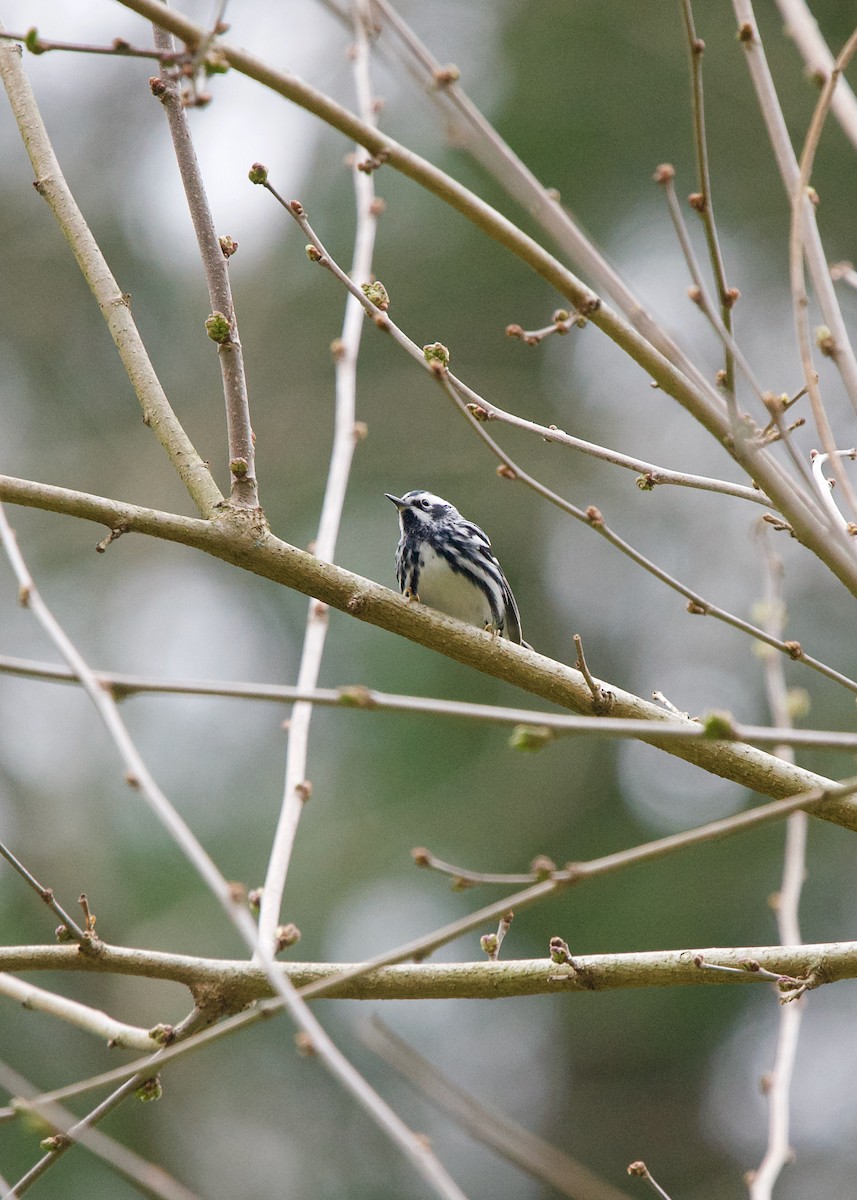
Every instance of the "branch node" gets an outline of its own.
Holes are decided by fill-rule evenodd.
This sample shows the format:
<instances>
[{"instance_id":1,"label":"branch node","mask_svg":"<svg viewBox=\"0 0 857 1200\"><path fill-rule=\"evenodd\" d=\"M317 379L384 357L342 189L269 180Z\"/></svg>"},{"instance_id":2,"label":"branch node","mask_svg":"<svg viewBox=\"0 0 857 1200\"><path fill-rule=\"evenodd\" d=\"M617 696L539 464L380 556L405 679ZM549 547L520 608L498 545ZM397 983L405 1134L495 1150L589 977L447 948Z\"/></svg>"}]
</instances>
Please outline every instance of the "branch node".
<instances>
[{"instance_id":1,"label":"branch node","mask_svg":"<svg viewBox=\"0 0 857 1200\"><path fill-rule=\"evenodd\" d=\"M377 707L377 702L370 689L362 685L353 685L339 688L339 703L345 707L353 707L367 709Z\"/></svg>"},{"instance_id":2,"label":"branch node","mask_svg":"<svg viewBox=\"0 0 857 1200\"><path fill-rule=\"evenodd\" d=\"M555 936L550 939L549 948L549 955L553 963L560 965L567 965L574 969L575 964L568 945L565 940L558 936Z\"/></svg>"},{"instance_id":3,"label":"branch node","mask_svg":"<svg viewBox=\"0 0 857 1200\"><path fill-rule=\"evenodd\" d=\"M128 525L121 523L111 528L106 537L97 543L95 547L97 553L104 553L111 544L125 533L128 532Z\"/></svg>"}]
</instances>

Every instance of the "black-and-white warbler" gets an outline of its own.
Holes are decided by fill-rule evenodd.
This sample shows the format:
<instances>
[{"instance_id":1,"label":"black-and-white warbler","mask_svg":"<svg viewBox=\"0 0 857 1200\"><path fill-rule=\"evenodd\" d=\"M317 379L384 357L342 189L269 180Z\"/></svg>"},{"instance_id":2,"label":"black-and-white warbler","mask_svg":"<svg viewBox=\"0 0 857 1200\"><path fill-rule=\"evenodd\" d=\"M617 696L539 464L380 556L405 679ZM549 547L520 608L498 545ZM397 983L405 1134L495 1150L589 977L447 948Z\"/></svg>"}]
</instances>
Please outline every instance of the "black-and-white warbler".
<instances>
[{"instance_id":1,"label":"black-and-white warbler","mask_svg":"<svg viewBox=\"0 0 857 1200\"><path fill-rule=\"evenodd\" d=\"M463 518L454 505L425 490L413 490L401 497L385 494L397 507L401 533L396 554L396 572L402 594L479 628L491 630L515 643L522 643L520 617L516 602L488 538L481 528Z\"/></svg>"}]
</instances>

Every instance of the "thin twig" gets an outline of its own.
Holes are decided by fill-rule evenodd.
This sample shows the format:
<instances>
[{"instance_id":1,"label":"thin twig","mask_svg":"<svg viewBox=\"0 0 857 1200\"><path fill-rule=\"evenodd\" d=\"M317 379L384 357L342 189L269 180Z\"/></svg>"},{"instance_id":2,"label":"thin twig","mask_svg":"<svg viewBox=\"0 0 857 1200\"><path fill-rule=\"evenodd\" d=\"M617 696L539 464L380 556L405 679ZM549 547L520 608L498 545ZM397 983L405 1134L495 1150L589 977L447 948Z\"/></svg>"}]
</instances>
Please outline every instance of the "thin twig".
<instances>
[{"instance_id":1,"label":"thin twig","mask_svg":"<svg viewBox=\"0 0 857 1200\"><path fill-rule=\"evenodd\" d=\"M152 1053L157 1051L158 1043L148 1030L118 1021L102 1011L20 980L6 973L0 973L0 994L12 1000L26 1010L42 1012L57 1018L68 1024L84 1030L107 1042L108 1046Z\"/></svg>"},{"instance_id":2,"label":"thin twig","mask_svg":"<svg viewBox=\"0 0 857 1200\"><path fill-rule=\"evenodd\" d=\"M727 376L724 380L724 389L731 398L730 402L733 412L733 421L737 416L734 394L734 368L737 363L750 386L759 398L763 400L764 392L745 356L735 342L730 320L729 324L714 310L692 244L684 217L677 198L674 179L674 168L668 164L661 164L655 173L654 180L663 186L673 227L695 289L691 294L691 298L705 315L724 347L727 364ZM721 309L725 308L731 319L731 304L724 305L721 300ZM689 8L689 2L685 0L685 9ZM719 257L719 243L717 251Z\"/></svg>"},{"instance_id":3,"label":"thin twig","mask_svg":"<svg viewBox=\"0 0 857 1200\"><path fill-rule=\"evenodd\" d=\"M834 57L821 34L817 20L803 0L776 0L784 25L784 32L791 37L804 61L806 72L814 80L821 84L827 79L834 66ZM833 97L832 109L843 131L856 149L857 147L857 98L846 80L842 78Z\"/></svg>"},{"instance_id":4,"label":"thin twig","mask_svg":"<svg viewBox=\"0 0 857 1200\"><path fill-rule=\"evenodd\" d=\"M20 43L35 56L52 51L76 52L97 55L151 59L159 62L164 65L179 65L190 58L186 51L176 52L163 52L151 47L134 47L122 38L116 38L110 45L100 45L49 40L39 36L37 28L33 28L23 34L0 30L0 39Z\"/></svg>"},{"instance_id":5,"label":"thin twig","mask_svg":"<svg viewBox=\"0 0 857 1200\"><path fill-rule=\"evenodd\" d=\"M177 162L203 265L212 312L206 325L217 346L224 393L231 486L230 499L236 506L254 509L260 506L255 469L255 451L242 349L229 277L228 261L217 234L202 175L193 144L187 115L173 70L163 65L155 91L166 114ZM164 53L174 53L173 36L154 25L155 47Z\"/></svg>"},{"instance_id":6,"label":"thin twig","mask_svg":"<svg viewBox=\"0 0 857 1200\"><path fill-rule=\"evenodd\" d=\"M356 418L357 362L365 319L363 307L352 294L347 296L341 336L335 348L335 380L336 396L333 442L319 526L314 545L314 554L322 561L333 562L357 435ZM283 801L266 874L259 916L259 936L262 943L273 944L297 827L308 796L307 765L309 730L312 713L311 702L296 703L288 725L288 740ZM356 227L351 273L355 278L370 279L377 221L373 175L357 169L356 161L365 151L358 145L352 172L355 195ZM354 6L353 70L359 110L366 121L375 122L369 62L368 10L363 0ZM310 600L297 683L298 689L310 690L317 685L328 625L327 607Z\"/></svg>"},{"instance_id":7,"label":"thin twig","mask_svg":"<svg viewBox=\"0 0 857 1200\"><path fill-rule=\"evenodd\" d=\"M641 490L648 491L662 484L698 489L740 498L768 507L776 507L764 493L757 488L709 477L671 470L573 436L553 425L546 426L505 411L462 383L462 389L480 420L494 420L535 434L546 442L564 445L596 458L639 473L637 484Z\"/></svg>"},{"instance_id":8,"label":"thin twig","mask_svg":"<svg viewBox=\"0 0 857 1200\"><path fill-rule=\"evenodd\" d=\"M672 1200L669 1195L652 1176L644 1161L639 1160L629 1164L627 1171L628 1175L639 1177L645 1180L656 1194L663 1200Z\"/></svg>"},{"instance_id":9,"label":"thin twig","mask_svg":"<svg viewBox=\"0 0 857 1200\"><path fill-rule=\"evenodd\" d=\"M811 810L817 804L821 804L829 793L824 790L815 793L815 800L801 805L794 804L794 798L778 801L690 830L583 863L573 863L553 875L483 908L440 929L397 948L394 958L391 954L380 955L340 974L337 980L343 983L374 967L410 958L427 956L470 930L500 918L510 909L516 912L539 902L556 891L575 885L583 879L607 874L644 861L653 861L690 846L732 835L772 820L779 819L800 808ZM302 995L308 998L324 994L324 986L311 985L302 989ZM853 794L857 789L857 778L835 786Z\"/></svg>"},{"instance_id":10,"label":"thin twig","mask_svg":"<svg viewBox=\"0 0 857 1200\"><path fill-rule=\"evenodd\" d=\"M38 1098L37 1089L5 1063L0 1063L0 1084L11 1093L27 1102L43 1121L47 1121L58 1131L57 1146L61 1145L63 1139L71 1136L71 1130L76 1128L76 1139L91 1152L96 1155L114 1171L148 1196L158 1197L162 1200L198 1200L197 1195L174 1179L159 1165L149 1162L102 1131L84 1125L57 1103ZM2 1184L4 1198L22 1195L21 1180L14 1190L6 1183Z\"/></svg>"},{"instance_id":11,"label":"thin twig","mask_svg":"<svg viewBox=\"0 0 857 1200\"><path fill-rule=\"evenodd\" d=\"M602 876L641 862L653 861L688 847L729 836L772 820L780 819L807 806L794 806L790 800L775 801L704 825L585 862L569 864L560 870L549 871L547 880L538 859L535 868L526 873L493 876L444 862L422 846L413 854L417 865L433 869L452 878L474 886L485 883L507 885L531 884L537 886L544 883L562 886L577 885L581 880ZM500 903L507 908L520 909L525 901L517 894ZM486 921L506 910L501 907L495 914L493 905L486 913ZM857 791L857 780L843 781L842 786Z\"/></svg>"},{"instance_id":12,"label":"thin twig","mask_svg":"<svg viewBox=\"0 0 857 1200\"><path fill-rule=\"evenodd\" d=\"M577 656L575 667L581 672L591 692L593 711L597 713L608 713L612 703L612 693L592 676L585 658L582 637L578 634L573 634L573 640Z\"/></svg>"},{"instance_id":13,"label":"thin twig","mask_svg":"<svg viewBox=\"0 0 857 1200\"><path fill-rule=\"evenodd\" d=\"M573 1200L628 1200L628 1194L591 1172L582 1164L513 1120L499 1110L488 1106L460 1087L391 1030L378 1016L360 1030L363 1042L411 1083L419 1094L427 1098L447 1117L477 1140L520 1168Z\"/></svg>"},{"instance_id":14,"label":"thin twig","mask_svg":"<svg viewBox=\"0 0 857 1200\"><path fill-rule=\"evenodd\" d=\"M758 1168L749 1179L750 1200L771 1200L774 1187L782 1171L791 1159L790 1134L790 1097L796 1053L803 1011L802 1003L797 1001L780 1006L779 1027L774 1064L765 1089L768 1106L768 1135L766 1152ZM779 936L783 945L802 941L799 923L799 904L805 874L808 819L804 812L791 814L787 821L781 888L775 900ZM766 624L772 633L782 636L784 615L782 589L783 564L770 545L770 534L762 530L760 535L764 547ZM766 691L772 719L784 727L791 724L788 695L781 659L770 654L764 658ZM789 761L794 761L793 751L784 744L777 752Z\"/></svg>"},{"instance_id":15,"label":"thin twig","mask_svg":"<svg viewBox=\"0 0 857 1200\"><path fill-rule=\"evenodd\" d=\"M0 853L48 906L62 922L68 935L81 946L86 947L91 938L86 933L58 902L52 889L42 885L9 849L6 845L0 842Z\"/></svg>"},{"instance_id":16,"label":"thin twig","mask_svg":"<svg viewBox=\"0 0 857 1200\"><path fill-rule=\"evenodd\" d=\"M138 1073L119 1086L116 1090L81 1119L75 1120L54 1139L50 1139L53 1144L38 1162L24 1174L10 1190L6 1200L22 1196L66 1153L76 1144L82 1141L82 1135L96 1132L92 1127L99 1123L144 1085L151 1076ZM170 1194L186 1196L191 1194L177 1184L176 1191ZM120 1161L114 1153L114 1163ZM164 1192L157 1194L168 1195Z\"/></svg>"},{"instance_id":17,"label":"thin twig","mask_svg":"<svg viewBox=\"0 0 857 1200\"><path fill-rule=\"evenodd\" d=\"M813 451L811 455L812 475L822 502L830 514L831 518L841 529L849 530L849 523L841 512L833 498L832 489L835 481L828 480L824 474L823 469L825 463L831 460L837 461L843 458L848 458L854 461L857 456L857 448L852 448L845 450L834 450L832 454Z\"/></svg>"},{"instance_id":18,"label":"thin twig","mask_svg":"<svg viewBox=\"0 0 857 1200\"><path fill-rule=\"evenodd\" d=\"M790 203L796 195L800 172L758 30L751 0L733 0L733 8L737 19L739 40L745 51L749 71L780 174ZM813 208L801 196L803 250L823 319L829 329L837 352L833 360L841 375L844 386L853 406L857 411L857 364L823 249Z\"/></svg>"},{"instance_id":19,"label":"thin twig","mask_svg":"<svg viewBox=\"0 0 857 1200\"><path fill-rule=\"evenodd\" d=\"M813 206L807 191L817 148L838 80L857 47L857 30L854 31L838 57L818 100L799 161L799 168L791 193L791 215L789 245L789 262L794 322L805 382L817 430L825 451L831 457L831 467L841 489L844 503L850 508L853 520L857 520L857 494L836 455L836 441L824 407L812 354L804 263L807 235ZM845 355L845 347L838 342L835 335L828 330L821 337L821 351L838 364ZM835 294L829 272L825 272L824 284Z\"/></svg>"},{"instance_id":20,"label":"thin twig","mask_svg":"<svg viewBox=\"0 0 857 1200\"><path fill-rule=\"evenodd\" d=\"M233 892L213 862L155 782L134 744L120 715L115 700L101 686L93 673L43 601L20 553L15 536L0 504L0 540L19 582L19 597L48 635L88 695L122 758L126 771L125 779L129 788L143 796L229 915L254 938L255 928L243 904L237 903Z\"/></svg>"},{"instance_id":21,"label":"thin twig","mask_svg":"<svg viewBox=\"0 0 857 1200\"><path fill-rule=\"evenodd\" d=\"M727 403L733 422L737 423L738 411L735 390L735 365L733 348L732 308L738 295L727 286L726 273L715 224L706 135L702 67L705 44L697 35L694 23L691 0L682 0L682 8L690 58L692 111L698 183L698 194L693 199L693 205L702 220L711 266L720 303L720 319L725 335L725 358L724 389Z\"/></svg>"},{"instance_id":22,"label":"thin twig","mask_svg":"<svg viewBox=\"0 0 857 1200\"><path fill-rule=\"evenodd\" d=\"M532 709L490 705L383 692L357 684L335 688L317 688L218 681L156 679L94 670L95 679L118 699L150 694L221 697L284 705L302 701L314 705L367 712L377 711L414 713L502 725L543 726L558 734L603 737L642 736L651 731L651 723L643 719L579 716ZM847 731L764 727L729 720L728 740L758 746L776 746L783 744L848 752L857 751L857 733ZM0 656L0 673L58 683L80 683L70 669L36 661ZM657 726L663 741L711 740L713 734L703 715L699 720ZM723 725L723 714L717 713L717 721Z\"/></svg>"}]
</instances>

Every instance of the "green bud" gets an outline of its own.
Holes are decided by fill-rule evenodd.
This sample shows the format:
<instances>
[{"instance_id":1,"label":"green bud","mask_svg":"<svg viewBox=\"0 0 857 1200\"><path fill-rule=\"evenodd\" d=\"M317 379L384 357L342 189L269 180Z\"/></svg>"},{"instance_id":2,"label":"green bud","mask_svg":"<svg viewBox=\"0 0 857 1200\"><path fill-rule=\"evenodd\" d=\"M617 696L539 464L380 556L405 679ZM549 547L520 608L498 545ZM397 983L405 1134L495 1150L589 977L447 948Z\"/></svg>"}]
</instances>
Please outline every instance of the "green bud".
<instances>
[{"instance_id":1,"label":"green bud","mask_svg":"<svg viewBox=\"0 0 857 1200\"><path fill-rule=\"evenodd\" d=\"M40 40L37 28L32 26L27 32L24 38L24 44L29 52L35 55L40 55L46 51Z\"/></svg>"},{"instance_id":2,"label":"green bud","mask_svg":"<svg viewBox=\"0 0 857 1200\"><path fill-rule=\"evenodd\" d=\"M248 177L251 183L258 185L267 184L268 174L267 168L262 163L255 162L248 173Z\"/></svg>"},{"instance_id":3,"label":"green bud","mask_svg":"<svg viewBox=\"0 0 857 1200\"><path fill-rule=\"evenodd\" d=\"M142 1082L135 1090L134 1094L136 1098L145 1103L161 1099L163 1091L159 1075L155 1075Z\"/></svg>"},{"instance_id":4,"label":"green bud","mask_svg":"<svg viewBox=\"0 0 857 1200\"><path fill-rule=\"evenodd\" d=\"M278 953L299 943L301 939L301 933L298 927L292 923L278 926L275 932L275 953Z\"/></svg>"},{"instance_id":5,"label":"green bud","mask_svg":"<svg viewBox=\"0 0 857 1200\"><path fill-rule=\"evenodd\" d=\"M836 351L836 343L831 331L827 326L822 325L815 328L815 341L818 348L822 355L829 357L834 356Z\"/></svg>"},{"instance_id":6,"label":"green bud","mask_svg":"<svg viewBox=\"0 0 857 1200\"><path fill-rule=\"evenodd\" d=\"M322 255L320 251L312 244L307 244L305 248L305 253L310 262L317 262L321 261Z\"/></svg>"},{"instance_id":7,"label":"green bud","mask_svg":"<svg viewBox=\"0 0 857 1200\"><path fill-rule=\"evenodd\" d=\"M368 708L376 707L377 702L367 687L359 685L339 688L339 703L345 707Z\"/></svg>"},{"instance_id":8,"label":"green bud","mask_svg":"<svg viewBox=\"0 0 857 1200\"><path fill-rule=\"evenodd\" d=\"M218 311L211 314L205 321L205 328L208 335L211 339L219 344L224 344L230 340L230 323L224 314Z\"/></svg>"},{"instance_id":9,"label":"green bud","mask_svg":"<svg viewBox=\"0 0 857 1200\"><path fill-rule=\"evenodd\" d=\"M789 716L792 720L807 716L811 708L811 703L810 696L807 690L801 687L792 687L787 689L786 696L786 708Z\"/></svg>"},{"instance_id":10,"label":"green bud","mask_svg":"<svg viewBox=\"0 0 857 1200\"><path fill-rule=\"evenodd\" d=\"M42 1137L49 1134L53 1127L49 1121L29 1106L26 1100L20 1097L12 1097L9 1103L9 1107L15 1114L18 1120L18 1126L23 1129L26 1133Z\"/></svg>"},{"instance_id":11,"label":"green bud","mask_svg":"<svg viewBox=\"0 0 857 1200\"><path fill-rule=\"evenodd\" d=\"M549 948L549 952L551 960L558 965L561 964L573 965L573 961L568 944L565 940L558 936L555 936L550 939Z\"/></svg>"},{"instance_id":12,"label":"green bud","mask_svg":"<svg viewBox=\"0 0 857 1200\"><path fill-rule=\"evenodd\" d=\"M361 289L367 299L376 307L382 311L387 311L389 307L390 301L389 295L386 288L380 280L369 283L365 283L361 285Z\"/></svg>"},{"instance_id":13,"label":"green bud","mask_svg":"<svg viewBox=\"0 0 857 1200\"><path fill-rule=\"evenodd\" d=\"M714 740L736 740L737 735L732 715L725 711L713 711L703 716L702 721L705 737Z\"/></svg>"},{"instance_id":14,"label":"green bud","mask_svg":"<svg viewBox=\"0 0 857 1200\"><path fill-rule=\"evenodd\" d=\"M448 348L438 342L423 347L423 353L426 360L430 365L436 365L443 368L449 367L450 355Z\"/></svg>"},{"instance_id":15,"label":"green bud","mask_svg":"<svg viewBox=\"0 0 857 1200\"><path fill-rule=\"evenodd\" d=\"M500 944L499 939L496 933L483 935L480 939L480 945L483 952L491 958L495 959L498 953Z\"/></svg>"},{"instance_id":16,"label":"green bud","mask_svg":"<svg viewBox=\"0 0 857 1200\"><path fill-rule=\"evenodd\" d=\"M212 50L207 54L203 60L203 68L207 76L227 73L229 70L229 64L224 54L219 50Z\"/></svg>"},{"instance_id":17,"label":"green bud","mask_svg":"<svg viewBox=\"0 0 857 1200\"><path fill-rule=\"evenodd\" d=\"M550 727L535 725L522 725L515 726L509 741L510 747L523 752L536 752L541 750L555 739L555 733Z\"/></svg>"},{"instance_id":18,"label":"green bud","mask_svg":"<svg viewBox=\"0 0 857 1200\"><path fill-rule=\"evenodd\" d=\"M57 1134L45 1138L40 1141L40 1147L44 1152L49 1153L58 1152L71 1144L71 1139L65 1134Z\"/></svg>"}]
</instances>

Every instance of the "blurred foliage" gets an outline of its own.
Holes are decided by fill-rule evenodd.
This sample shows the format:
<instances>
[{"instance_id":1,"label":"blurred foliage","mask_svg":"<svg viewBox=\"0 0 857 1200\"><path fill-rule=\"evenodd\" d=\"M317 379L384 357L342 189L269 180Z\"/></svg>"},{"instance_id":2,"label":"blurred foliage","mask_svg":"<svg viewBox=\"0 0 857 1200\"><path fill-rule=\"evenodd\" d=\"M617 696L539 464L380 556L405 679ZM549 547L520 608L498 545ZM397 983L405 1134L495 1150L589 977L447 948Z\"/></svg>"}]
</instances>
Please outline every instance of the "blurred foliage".
<instances>
[{"instance_id":1,"label":"blurred foliage","mask_svg":"<svg viewBox=\"0 0 857 1200\"><path fill-rule=\"evenodd\" d=\"M417 935L486 901L411 866L414 844L473 869L522 871L538 852L562 862L604 854L734 809L750 798L688 770L676 779L664 755L567 738L536 755L514 754L502 729L394 714L318 711L311 739L312 798L303 819L283 914L302 928L300 957L357 959ZM770 1040L737 1067L729 1048L754 1019L775 1030L776 1005L768 989L696 988L496 1003L388 1005L389 1021L457 1079L629 1191L625 1163L643 1156L670 1194L692 1200L743 1196L742 1172L762 1158L766 1121L757 1081L770 1064ZM695 190L686 51L678 4L592 0L418 4L400 6L441 61L456 60L473 99L713 373L720 356L685 297L686 277L652 173L661 160L676 163L680 194ZM760 664L739 634L684 613L682 602L531 494L495 477L495 464L430 380L368 326L361 355L358 406L370 436L358 448L337 557L343 566L392 585L396 522L382 493L427 486L487 528L518 597L528 640L568 663L579 631L595 674L643 694L659 687L682 709L730 708L740 720L766 721ZM308 264L293 226L245 176L254 158L267 162L282 194L299 195L333 254L348 264L354 211L342 138L232 75L212 81L213 105L192 115L219 225L241 248L230 264L250 383L262 500L275 532L299 546L314 538L326 473L333 411L331 341L338 335L344 298L332 278ZM592 327L532 350L502 336L508 322L543 325L558 302L548 287L451 211L387 169L375 181L387 204L375 259L396 319L417 342L444 341L461 376L502 407L672 467L728 475L730 461ZM1 109L0 445L4 472L188 513L192 509L142 417L97 310L32 180L9 110ZM114 754L84 698L72 689L0 677L0 829L22 858L67 903L86 890L109 941L212 955L240 955L238 940L168 838L125 786ZM63 167L135 314L167 392L194 442L225 486L226 453L217 365L203 326L208 304L162 116L146 85L152 64L49 54L25 60ZM143 1110L129 1103L105 1127L206 1196L388 1197L423 1194L393 1149L313 1063L296 1057L285 1019L210 1050L165 1075L165 1099ZM73 520L23 510L13 513L22 548L44 596L92 666L167 676L293 682L307 601L180 549L125 536L103 556L92 552L101 532ZM771 828L588 883L516 917L503 954L542 957L557 933L577 952L772 942L777 934L766 900L779 884L783 829ZM727 7L698 5L715 201L730 281L742 289L738 336L772 390L794 390L800 369L790 340L786 261L788 212ZM261 884L281 793L285 706L152 697L126 702L127 720L158 780L228 877ZM636 489L633 475L494 426L504 447L579 506L597 503L623 535L708 595L745 616L763 589L752 512L735 499ZM532 703L509 687L333 612L322 682L516 705ZM346 31L321 7L246 2L230 7L231 36L353 105ZM337 1038L474 1195L523 1198L548 1194L450 1128L359 1048L362 1007L324 1003L319 1009ZM841 1151L834 1156L801 1111L815 1068L802 1057L794 1094L798 1160L776 1195L853 1196L854 1098L830 1087L821 1101ZM45 1088L116 1064L91 1038L3 1002L0 1056ZM857 645L843 635L840 588L793 546L776 544L785 559L790 632L850 675L857 671ZM847 833L813 821L802 922L807 941L851 936L856 888ZM435 111L388 58L376 66L384 126L533 228L459 151L446 146ZM37 981L145 1026L182 1017L188 997L169 986L70 976ZM854 255L852 156L832 121L817 160L829 257ZM44 36L146 39L144 24L103 0L83 16L12 0L2 14L10 29L37 23ZM759 16L789 126L799 145L817 95L769 5ZM81 1150L44 1178L40 1195L121 1199L133 1191ZM0 928L7 943L50 941L53 924L10 871L0 871ZM0 651L54 659L3 571ZM853 700L789 662L788 681L809 689L812 725L853 728ZM35 1159L34 1138L0 1125L0 1173L12 1181ZM834 49L847 36L852 15L830 0L814 9ZM814 753L806 765L838 777L854 769L842 756ZM806 1020L822 1029L832 1008L812 998ZM476 934L449 953L478 958ZM209 4L183 6L207 21Z\"/></svg>"}]
</instances>

